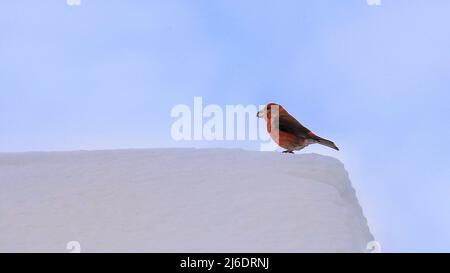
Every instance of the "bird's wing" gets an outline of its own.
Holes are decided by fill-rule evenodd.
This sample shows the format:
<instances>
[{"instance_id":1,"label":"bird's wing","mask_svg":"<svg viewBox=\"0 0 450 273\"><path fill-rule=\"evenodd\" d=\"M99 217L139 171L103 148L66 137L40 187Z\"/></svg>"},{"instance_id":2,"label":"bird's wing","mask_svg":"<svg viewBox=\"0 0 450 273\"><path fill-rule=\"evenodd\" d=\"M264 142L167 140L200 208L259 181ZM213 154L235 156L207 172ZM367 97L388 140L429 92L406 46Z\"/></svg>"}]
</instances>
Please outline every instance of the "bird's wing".
<instances>
[{"instance_id":1,"label":"bird's wing","mask_svg":"<svg viewBox=\"0 0 450 273\"><path fill-rule=\"evenodd\" d=\"M311 131L305 127L293 117L289 114L280 114L278 122L278 126L279 130L288 133L290 133L302 138L309 138L311 137L308 133L312 132Z\"/></svg>"},{"instance_id":2,"label":"bird's wing","mask_svg":"<svg viewBox=\"0 0 450 273\"><path fill-rule=\"evenodd\" d=\"M305 127L292 116L286 112L279 115L278 126L279 130L288 133L293 134L299 138L308 139L312 139L316 141L321 144L339 151L339 148L331 141L320 137L315 134Z\"/></svg>"}]
</instances>

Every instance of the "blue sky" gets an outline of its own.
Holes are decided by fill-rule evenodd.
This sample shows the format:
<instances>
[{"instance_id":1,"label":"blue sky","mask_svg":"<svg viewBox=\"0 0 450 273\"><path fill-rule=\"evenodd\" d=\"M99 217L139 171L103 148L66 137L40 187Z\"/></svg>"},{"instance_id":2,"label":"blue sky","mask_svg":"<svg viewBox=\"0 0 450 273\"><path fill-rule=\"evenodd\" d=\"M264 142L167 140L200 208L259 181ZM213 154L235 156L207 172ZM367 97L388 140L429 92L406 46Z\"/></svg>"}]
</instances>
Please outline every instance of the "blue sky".
<instances>
[{"instance_id":1,"label":"blue sky","mask_svg":"<svg viewBox=\"0 0 450 273\"><path fill-rule=\"evenodd\" d=\"M313 131L336 142L342 151L337 152L321 147L309 147L304 151L326 154L339 158L346 166L373 233L385 251L450 251L450 152L448 120L450 116L450 1L382 0L381 6L368 6L365 0L339 1L328 0L294 1L233 0L159 1L83 0L80 7L70 7L62 0L13 0L0 3L0 152L29 151L169 147L232 147L258 150L258 142L176 142L171 139L170 128L175 119L170 116L171 107L178 104L192 105L194 96L202 96L204 104L263 104L277 101Z\"/></svg>"}]
</instances>

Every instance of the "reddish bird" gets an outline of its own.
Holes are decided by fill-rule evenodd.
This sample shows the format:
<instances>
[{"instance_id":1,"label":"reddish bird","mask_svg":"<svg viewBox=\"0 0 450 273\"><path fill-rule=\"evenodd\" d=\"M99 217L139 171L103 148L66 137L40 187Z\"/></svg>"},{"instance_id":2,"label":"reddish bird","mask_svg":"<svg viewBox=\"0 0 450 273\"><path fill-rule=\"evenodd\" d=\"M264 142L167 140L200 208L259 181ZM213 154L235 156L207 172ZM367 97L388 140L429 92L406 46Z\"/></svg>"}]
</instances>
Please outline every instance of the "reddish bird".
<instances>
[{"instance_id":1,"label":"reddish bird","mask_svg":"<svg viewBox=\"0 0 450 273\"><path fill-rule=\"evenodd\" d=\"M294 150L300 150L311 144L318 143L336 150L339 150L337 146L331 141L318 136L305 127L285 110L282 106L274 103L270 103L257 113L258 118L265 118L267 125L267 130L273 140L282 148L287 149L282 153L293 153Z\"/></svg>"}]
</instances>

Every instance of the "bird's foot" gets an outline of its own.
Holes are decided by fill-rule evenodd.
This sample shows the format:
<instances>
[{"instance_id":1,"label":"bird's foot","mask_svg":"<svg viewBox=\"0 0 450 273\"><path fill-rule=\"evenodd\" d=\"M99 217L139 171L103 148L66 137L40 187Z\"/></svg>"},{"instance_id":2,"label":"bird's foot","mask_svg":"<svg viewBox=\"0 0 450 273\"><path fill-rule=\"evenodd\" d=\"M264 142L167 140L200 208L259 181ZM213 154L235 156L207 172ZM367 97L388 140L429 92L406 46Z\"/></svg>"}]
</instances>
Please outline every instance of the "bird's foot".
<instances>
[{"instance_id":1,"label":"bird's foot","mask_svg":"<svg viewBox=\"0 0 450 273\"><path fill-rule=\"evenodd\" d=\"M287 153L294 154L294 152L292 151L286 150L281 153Z\"/></svg>"}]
</instances>

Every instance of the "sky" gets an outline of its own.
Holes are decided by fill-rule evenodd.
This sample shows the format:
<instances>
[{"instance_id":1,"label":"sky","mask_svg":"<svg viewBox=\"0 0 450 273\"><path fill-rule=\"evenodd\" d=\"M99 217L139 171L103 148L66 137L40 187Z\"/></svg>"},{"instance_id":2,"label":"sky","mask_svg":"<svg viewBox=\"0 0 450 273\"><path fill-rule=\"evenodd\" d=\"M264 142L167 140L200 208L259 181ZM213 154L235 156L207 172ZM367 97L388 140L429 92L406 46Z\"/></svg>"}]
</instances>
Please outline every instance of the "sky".
<instances>
[{"instance_id":1,"label":"sky","mask_svg":"<svg viewBox=\"0 0 450 273\"><path fill-rule=\"evenodd\" d=\"M195 97L202 97L204 105L261 105L276 101L317 134L333 140L342 150L338 152L324 147L311 146L302 151L329 155L341 159L348 171L372 232L384 251L450 251L450 152L448 120L450 116L450 2L446 0L382 0L379 6L368 5L365 0L336 1L332 0L299 1L229 0L164 1L82 0L80 6L70 6L63 0L7 0L0 2L0 152L48 151L170 147L220 147L258 150L259 141L175 141L171 136L171 126L175 120L171 115L171 108L181 104L192 106Z\"/></svg>"}]
</instances>

